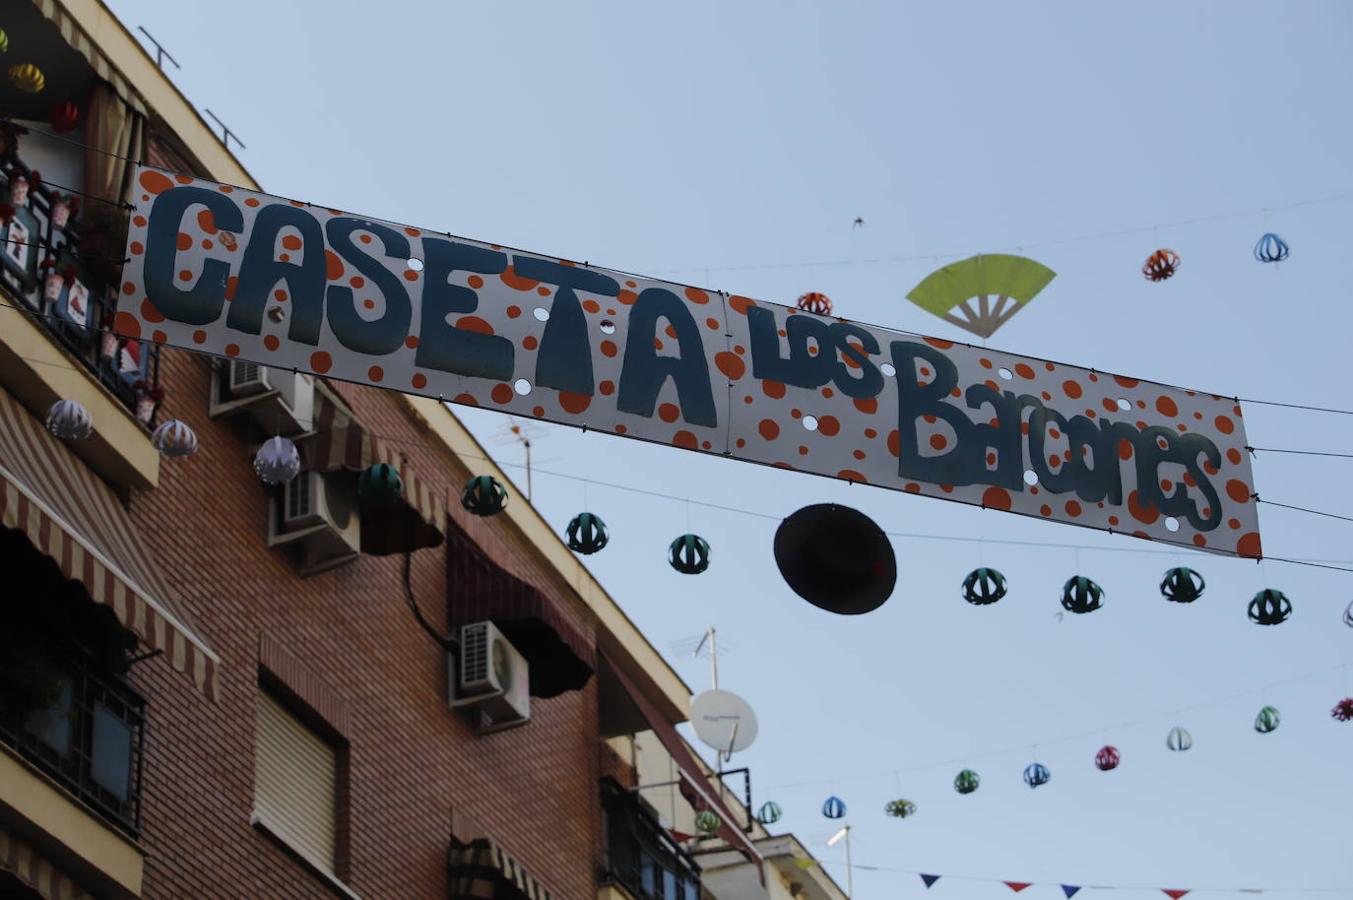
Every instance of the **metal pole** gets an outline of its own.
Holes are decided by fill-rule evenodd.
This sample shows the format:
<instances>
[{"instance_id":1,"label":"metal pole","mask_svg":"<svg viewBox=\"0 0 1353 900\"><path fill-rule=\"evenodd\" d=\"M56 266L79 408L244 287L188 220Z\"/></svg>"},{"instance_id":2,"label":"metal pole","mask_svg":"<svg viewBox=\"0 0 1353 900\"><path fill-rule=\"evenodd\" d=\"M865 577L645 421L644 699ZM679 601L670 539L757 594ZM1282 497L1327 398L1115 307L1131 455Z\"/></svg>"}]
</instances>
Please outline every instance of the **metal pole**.
<instances>
[{"instance_id":1,"label":"metal pole","mask_svg":"<svg viewBox=\"0 0 1353 900\"><path fill-rule=\"evenodd\" d=\"M710 637L711 645L712 686L714 690L718 690L718 671L717 648L717 637L715 628L711 626L708 633Z\"/></svg>"},{"instance_id":2,"label":"metal pole","mask_svg":"<svg viewBox=\"0 0 1353 900\"><path fill-rule=\"evenodd\" d=\"M847 898L853 898L853 874L851 852L850 825L845 825L846 833L845 839L846 849L847 877Z\"/></svg>"}]
</instances>

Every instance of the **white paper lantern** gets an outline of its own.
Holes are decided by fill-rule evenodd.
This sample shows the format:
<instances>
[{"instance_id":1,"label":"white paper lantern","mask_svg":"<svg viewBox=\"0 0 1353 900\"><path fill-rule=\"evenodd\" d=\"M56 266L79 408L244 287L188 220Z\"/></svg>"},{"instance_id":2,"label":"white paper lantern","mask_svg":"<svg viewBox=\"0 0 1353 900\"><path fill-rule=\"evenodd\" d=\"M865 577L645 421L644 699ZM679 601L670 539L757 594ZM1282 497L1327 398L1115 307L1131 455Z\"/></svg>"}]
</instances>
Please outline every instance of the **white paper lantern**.
<instances>
[{"instance_id":1,"label":"white paper lantern","mask_svg":"<svg viewBox=\"0 0 1353 900\"><path fill-rule=\"evenodd\" d=\"M92 415L77 401L64 399L56 402L50 409L46 423L48 430L54 435L64 440L81 440L89 437L93 430Z\"/></svg>"},{"instance_id":2,"label":"white paper lantern","mask_svg":"<svg viewBox=\"0 0 1353 900\"><path fill-rule=\"evenodd\" d=\"M295 444L289 438L276 436L267 441L259 450L254 459L254 469L264 483L270 485L284 484L292 480L299 472L301 465L299 453Z\"/></svg>"},{"instance_id":3,"label":"white paper lantern","mask_svg":"<svg viewBox=\"0 0 1353 900\"><path fill-rule=\"evenodd\" d=\"M193 455L198 450L198 439L192 428L182 421L174 419L161 423L152 434L153 445L165 456L179 458Z\"/></svg>"}]
</instances>

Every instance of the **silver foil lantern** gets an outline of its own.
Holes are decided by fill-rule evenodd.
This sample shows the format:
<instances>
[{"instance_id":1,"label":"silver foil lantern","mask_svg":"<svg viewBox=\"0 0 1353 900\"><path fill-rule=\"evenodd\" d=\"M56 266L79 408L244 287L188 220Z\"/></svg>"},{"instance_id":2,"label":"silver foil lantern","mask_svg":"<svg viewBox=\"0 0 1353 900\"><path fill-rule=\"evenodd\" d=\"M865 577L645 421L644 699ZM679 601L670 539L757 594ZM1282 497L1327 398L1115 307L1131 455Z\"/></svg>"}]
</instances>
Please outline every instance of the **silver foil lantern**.
<instances>
[{"instance_id":1,"label":"silver foil lantern","mask_svg":"<svg viewBox=\"0 0 1353 900\"><path fill-rule=\"evenodd\" d=\"M168 457L180 458L193 455L198 450L198 439L192 428L182 421L175 419L163 422L152 432L152 443L159 452Z\"/></svg>"},{"instance_id":2,"label":"silver foil lantern","mask_svg":"<svg viewBox=\"0 0 1353 900\"><path fill-rule=\"evenodd\" d=\"M93 422L91 414L79 403L73 400L64 399L56 402L51 408L47 417L46 426L53 435L64 440L82 440L89 437L93 431Z\"/></svg>"},{"instance_id":3,"label":"silver foil lantern","mask_svg":"<svg viewBox=\"0 0 1353 900\"><path fill-rule=\"evenodd\" d=\"M253 465L257 474L264 483L270 485L280 485L291 481L300 472L301 462L296 445L290 439L280 436L275 436L262 445L255 456Z\"/></svg>"}]
</instances>

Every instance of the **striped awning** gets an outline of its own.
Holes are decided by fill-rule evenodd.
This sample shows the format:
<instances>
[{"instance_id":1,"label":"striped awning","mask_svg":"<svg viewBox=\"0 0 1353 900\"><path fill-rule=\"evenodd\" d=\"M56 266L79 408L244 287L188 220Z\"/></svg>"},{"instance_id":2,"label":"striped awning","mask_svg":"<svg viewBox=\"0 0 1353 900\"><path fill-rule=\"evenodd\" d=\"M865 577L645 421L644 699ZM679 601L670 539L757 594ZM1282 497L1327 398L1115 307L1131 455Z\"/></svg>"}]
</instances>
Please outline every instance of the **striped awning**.
<instances>
[{"instance_id":1,"label":"striped awning","mask_svg":"<svg viewBox=\"0 0 1353 900\"><path fill-rule=\"evenodd\" d=\"M47 900L93 900L92 896L81 888L71 879L55 867L31 846L0 827L0 871L8 871Z\"/></svg>"},{"instance_id":2,"label":"striped awning","mask_svg":"<svg viewBox=\"0 0 1353 900\"><path fill-rule=\"evenodd\" d=\"M214 700L219 659L200 638L162 579L151 548L146 545L114 492L10 395L0 390L0 525L23 532L37 549L54 559L66 577L82 582L93 601L107 605L121 622L153 650L161 650L174 668L189 675L206 695Z\"/></svg>"},{"instance_id":3,"label":"striped awning","mask_svg":"<svg viewBox=\"0 0 1353 900\"><path fill-rule=\"evenodd\" d=\"M403 486L403 501L378 514L364 513L362 520L362 553L384 555L440 546L444 542L445 498L419 479L404 457L386 440L371 433L330 387L317 379L314 402L314 435L303 443L304 460L309 467L324 472L342 469L360 472L377 463L388 463L399 473Z\"/></svg>"},{"instance_id":4,"label":"striped awning","mask_svg":"<svg viewBox=\"0 0 1353 900\"><path fill-rule=\"evenodd\" d=\"M142 99L100 50L96 43L85 33L57 0L33 0L39 11L54 24L67 44L85 58L99 78L108 83L119 96L134 110L143 117L147 115L147 110Z\"/></svg>"},{"instance_id":5,"label":"striped awning","mask_svg":"<svg viewBox=\"0 0 1353 900\"><path fill-rule=\"evenodd\" d=\"M453 843L449 851L450 893L451 900L479 900L483 898L502 900L510 896L512 900L551 900L551 893L530 875L517 861L492 839L480 838L464 844ZM506 894L503 889L506 884L516 889L517 894Z\"/></svg>"}]
</instances>

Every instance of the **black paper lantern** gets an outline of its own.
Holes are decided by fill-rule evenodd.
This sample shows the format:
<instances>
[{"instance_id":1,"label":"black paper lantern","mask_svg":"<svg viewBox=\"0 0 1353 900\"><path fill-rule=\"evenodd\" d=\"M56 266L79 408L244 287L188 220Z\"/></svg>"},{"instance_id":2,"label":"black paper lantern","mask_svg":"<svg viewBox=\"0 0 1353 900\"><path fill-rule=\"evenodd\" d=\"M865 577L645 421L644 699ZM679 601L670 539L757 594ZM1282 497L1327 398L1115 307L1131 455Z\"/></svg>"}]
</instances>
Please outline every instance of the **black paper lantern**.
<instances>
[{"instance_id":1,"label":"black paper lantern","mask_svg":"<svg viewBox=\"0 0 1353 900\"><path fill-rule=\"evenodd\" d=\"M962 590L964 600L975 605L985 605L995 603L1004 597L1007 592L1006 580L1002 573L992 568L981 567L973 570L963 579Z\"/></svg>"},{"instance_id":2,"label":"black paper lantern","mask_svg":"<svg viewBox=\"0 0 1353 900\"><path fill-rule=\"evenodd\" d=\"M362 472L358 480L358 498L363 508L370 510L386 508L397 502L403 495L403 484L398 472L394 467L386 463L375 463Z\"/></svg>"},{"instance_id":3,"label":"black paper lantern","mask_svg":"<svg viewBox=\"0 0 1353 900\"><path fill-rule=\"evenodd\" d=\"M980 785L980 778L977 772L970 769L964 769L957 774L954 781L954 789L960 794L965 795L970 794L976 791Z\"/></svg>"},{"instance_id":4,"label":"black paper lantern","mask_svg":"<svg viewBox=\"0 0 1353 900\"><path fill-rule=\"evenodd\" d=\"M1078 575L1071 578L1064 584L1061 600L1062 606L1068 611L1079 614L1084 614L1100 609L1105 591L1096 583L1085 576Z\"/></svg>"},{"instance_id":5,"label":"black paper lantern","mask_svg":"<svg viewBox=\"0 0 1353 900\"><path fill-rule=\"evenodd\" d=\"M789 586L800 596L819 608L842 615L855 615L870 612L886 602L895 587L897 570L896 558L886 535L872 519L855 509L835 504L816 504L801 508L782 521L775 534L773 548L776 564Z\"/></svg>"},{"instance_id":6,"label":"black paper lantern","mask_svg":"<svg viewBox=\"0 0 1353 900\"><path fill-rule=\"evenodd\" d=\"M1190 603L1201 597L1205 588L1205 581L1199 573L1187 567L1176 567L1168 570L1164 575L1160 584L1161 594L1168 600L1181 603Z\"/></svg>"},{"instance_id":7,"label":"black paper lantern","mask_svg":"<svg viewBox=\"0 0 1353 900\"><path fill-rule=\"evenodd\" d=\"M703 572L709 567L710 546L703 538L695 534L684 534L675 539L669 547L669 564L677 571L683 574L698 574Z\"/></svg>"},{"instance_id":8,"label":"black paper lantern","mask_svg":"<svg viewBox=\"0 0 1353 900\"><path fill-rule=\"evenodd\" d=\"M607 545L609 538L605 524L597 515L588 512L584 512L575 516L569 523L566 533L568 547L573 551L586 555L593 554L600 551Z\"/></svg>"},{"instance_id":9,"label":"black paper lantern","mask_svg":"<svg viewBox=\"0 0 1353 900\"><path fill-rule=\"evenodd\" d=\"M1292 605L1286 596L1280 591L1272 589L1264 589L1256 594L1249 604L1248 609L1248 617L1252 622L1262 625L1273 625L1280 624L1288 619L1292 613Z\"/></svg>"},{"instance_id":10,"label":"black paper lantern","mask_svg":"<svg viewBox=\"0 0 1353 900\"><path fill-rule=\"evenodd\" d=\"M1033 763L1025 768L1023 775L1025 783L1032 789L1036 788L1047 783L1050 779L1050 772L1048 768L1040 763Z\"/></svg>"},{"instance_id":11,"label":"black paper lantern","mask_svg":"<svg viewBox=\"0 0 1353 900\"><path fill-rule=\"evenodd\" d=\"M479 517L487 517L501 512L507 504L508 495L505 487L492 476L482 475L472 477L467 483L462 494L461 503L466 510Z\"/></svg>"}]
</instances>

